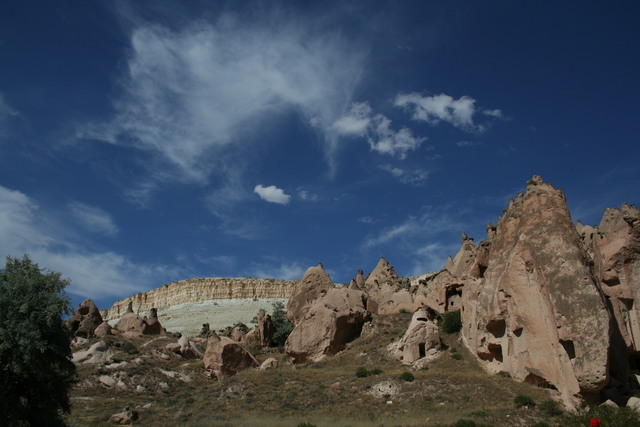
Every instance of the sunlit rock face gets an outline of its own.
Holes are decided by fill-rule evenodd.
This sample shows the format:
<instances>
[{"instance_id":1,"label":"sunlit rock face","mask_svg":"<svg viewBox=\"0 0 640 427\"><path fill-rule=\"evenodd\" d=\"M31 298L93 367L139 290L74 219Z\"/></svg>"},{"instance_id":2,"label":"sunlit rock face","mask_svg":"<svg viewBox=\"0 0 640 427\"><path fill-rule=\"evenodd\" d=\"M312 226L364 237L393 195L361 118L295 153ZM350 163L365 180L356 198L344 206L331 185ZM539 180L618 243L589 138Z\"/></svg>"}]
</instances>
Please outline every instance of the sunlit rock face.
<instances>
[{"instance_id":1,"label":"sunlit rock face","mask_svg":"<svg viewBox=\"0 0 640 427\"><path fill-rule=\"evenodd\" d=\"M113 304L111 308L102 311L102 317L106 320L116 320L125 313L129 301L133 304L134 311L140 315L148 315L153 307L161 311L166 308L188 303L195 304L214 300L237 299L284 299L290 297L296 281L258 278L193 278L166 284L161 287L126 298Z\"/></svg>"},{"instance_id":2,"label":"sunlit rock face","mask_svg":"<svg viewBox=\"0 0 640 427\"><path fill-rule=\"evenodd\" d=\"M610 343L610 315L592 272L591 261L573 224L562 192L536 176L528 182L526 192L511 201L495 230L488 238L490 242L485 253L479 254L486 269L465 283L462 299L463 340L489 372L507 371L514 378L528 382L557 389L568 406L572 406L577 393L591 393L601 390L608 382L608 359Z\"/></svg>"}]
</instances>

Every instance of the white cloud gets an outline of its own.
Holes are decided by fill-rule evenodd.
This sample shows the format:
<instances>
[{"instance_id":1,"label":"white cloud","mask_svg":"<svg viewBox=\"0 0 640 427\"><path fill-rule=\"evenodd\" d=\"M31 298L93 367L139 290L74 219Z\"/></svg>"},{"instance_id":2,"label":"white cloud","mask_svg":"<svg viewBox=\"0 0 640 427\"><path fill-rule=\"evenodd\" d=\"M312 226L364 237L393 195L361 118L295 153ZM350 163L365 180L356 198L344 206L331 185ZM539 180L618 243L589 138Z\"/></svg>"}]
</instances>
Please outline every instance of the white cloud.
<instances>
[{"instance_id":1,"label":"white cloud","mask_svg":"<svg viewBox=\"0 0 640 427\"><path fill-rule=\"evenodd\" d=\"M405 169L393 166L388 164L384 164L379 166L379 168L389 173L395 177L401 182L406 184L417 185L422 185L427 179L429 175L428 171L420 168L412 169Z\"/></svg>"},{"instance_id":2,"label":"white cloud","mask_svg":"<svg viewBox=\"0 0 640 427\"><path fill-rule=\"evenodd\" d=\"M76 243L58 227L51 223L51 214L40 212L37 204L23 193L0 186L0 257L9 256L20 257L26 253L43 268L61 272L64 277L72 280L68 289L70 293L86 297L97 298L107 296L122 297L163 282L178 275L178 270L171 267L134 263L121 254L109 251L90 251Z\"/></svg>"},{"instance_id":3,"label":"white cloud","mask_svg":"<svg viewBox=\"0 0 640 427\"><path fill-rule=\"evenodd\" d=\"M444 267L447 258L451 253L455 253L459 248L459 244L445 244L438 242L430 243L418 248L413 252L414 260L411 272L412 275L425 274L423 273L438 271Z\"/></svg>"},{"instance_id":4,"label":"white cloud","mask_svg":"<svg viewBox=\"0 0 640 427\"><path fill-rule=\"evenodd\" d=\"M78 202L70 202L69 207L71 213L87 230L107 235L115 235L119 231L117 226L109 213L98 207L92 206Z\"/></svg>"},{"instance_id":5,"label":"white cloud","mask_svg":"<svg viewBox=\"0 0 640 427\"><path fill-rule=\"evenodd\" d=\"M18 111L16 110L7 103L2 93L0 93L0 136L5 136L7 133L7 129L6 129L11 118L15 117L19 115Z\"/></svg>"},{"instance_id":6,"label":"white cloud","mask_svg":"<svg viewBox=\"0 0 640 427\"><path fill-rule=\"evenodd\" d=\"M483 131L485 126L474 124L474 116L476 109L475 105L476 100L468 96L463 96L457 99L445 94L441 94L432 96L425 96L415 93L402 94L398 95L395 100L395 105L412 111L412 119L420 121L425 121L434 125L442 121L446 122L463 130L470 131ZM494 114L501 110L484 110L484 112L489 111Z\"/></svg>"},{"instance_id":7,"label":"white cloud","mask_svg":"<svg viewBox=\"0 0 640 427\"><path fill-rule=\"evenodd\" d=\"M282 263L262 263L254 268L251 273L251 276L263 278L274 278L284 280L293 280L300 279L303 275L306 269L305 267L296 262L286 262Z\"/></svg>"},{"instance_id":8,"label":"white cloud","mask_svg":"<svg viewBox=\"0 0 640 427\"><path fill-rule=\"evenodd\" d=\"M503 116L503 114L501 110L499 109L495 109L491 110L484 110L481 112L485 115L496 118L502 118Z\"/></svg>"},{"instance_id":9,"label":"white cloud","mask_svg":"<svg viewBox=\"0 0 640 427\"><path fill-rule=\"evenodd\" d=\"M302 200L307 201L314 202L319 200L319 196L306 190L299 190L298 193L298 198Z\"/></svg>"},{"instance_id":10,"label":"white cloud","mask_svg":"<svg viewBox=\"0 0 640 427\"><path fill-rule=\"evenodd\" d=\"M349 111L333 123L333 127L338 134L348 136L366 136L371 150L376 151L381 154L385 154L398 157L402 159L406 158L408 152L417 149L426 138L414 136L410 129L406 128L402 128L396 131L391 128L391 120L381 114L373 114L370 106L366 103L353 103Z\"/></svg>"},{"instance_id":11,"label":"white cloud","mask_svg":"<svg viewBox=\"0 0 640 427\"><path fill-rule=\"evenodd\" d=\"M304 25L283 24L262 26L243 21L227 20L216 25L200 23L174 31L158 25L144 25L132 30L127 74L120 79L122 92L114 104L116 115L111 121L86 125L77 130L77 137L101 140L115 144L130 145L151 153L173 166L175 176L186 181L206 181L209 174L223 162L220 153L232 146L245 144L251 134L274 121L283 109L295 108L321 131L328 158L331 160L337 144L337 133L330 127L344 111L363 69L364 55L361 49L339 35L314 32Z\"/></svg>"},{"instance_id":12,"label":"white cloud","mask_svg":"<svg viewBox=\"0 0 640 427\"><path fill-rule=\"evenodd\" d=\"M374 218L370 216L365 216L357 219L357 221L366 224L372 224L378 221Z\"/></svg>"},{"instance_id":13,"label":"white cloud","mask_svg":"<svg viewBox=\"0 0 640 427\"><path fill-rule=\"evenodd\" d=\"M462 141L455 142L457 146L462 148L466 147L470 147L477 146L482 144L481 142L475 141L462 140Z\"/></svg>"},{"instance_id":14,"label":"white cloud","mask_svg":"<svg viewBox=\"0 0 640 427\"><path fill-rule=\"evenodd\" d=\"M409 216L405 221L390 227L385 228L376 234L368 237L364 242L362 246L365 248L370 248L380 246L396 240L411 239L417 237L423 237L450 230L456 231L463 228L461 224L455 220L442 208L436 210L428 207L418 216Z\"/></svg>"},{"instance_id":15,"label":"white cloud","mask_svg":"<svg viewBox=\"0 0 640 427\"><path fill-rule=\"evenodd\" d=\"M289 203L291 196L287 194L281 189L273 185L269 186L263 186L259 184L254 187L254 191L261 199L271 203L281 204L285 205Z\"/></svg>"},{"instance_id":16,"label":"white cloud","mask_svg":"<svg viewBox=\"0 0 640 427\"><path fill-rule=\"evenodd\" d=\"M334 122L333 126L340 135L348 135L363 136L367 134L372 121L372 110L368 103L364 102L360 103L353 103L350 110L344 115Z\"/></svg>"}]
</instances>

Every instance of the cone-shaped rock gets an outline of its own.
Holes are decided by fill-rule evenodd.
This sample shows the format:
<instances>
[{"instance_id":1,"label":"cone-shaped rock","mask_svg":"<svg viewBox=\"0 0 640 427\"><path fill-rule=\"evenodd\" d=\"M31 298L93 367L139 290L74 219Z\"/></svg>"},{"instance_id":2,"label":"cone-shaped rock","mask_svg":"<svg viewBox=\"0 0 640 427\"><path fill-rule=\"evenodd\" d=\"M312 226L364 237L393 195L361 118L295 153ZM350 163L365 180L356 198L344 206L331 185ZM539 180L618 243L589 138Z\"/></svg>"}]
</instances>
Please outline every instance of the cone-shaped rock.
<instances>
[{"instance_id":1,"label":"cone-shaped rock","mask_svg":"<svg viewBox=\"0 0 640 427\"><path fill-rule=\"evenodd\" d=\"M485 368L492 372L507 371L514 378L539 385L557 388L568 406L573 406L573 396L580 392L597 392L608 383L609 314L590 270L589 261L570 216L563 193L535 176L528 182L526 193L513 200L500 220L491 243L486 272L470 286L466 284L463 296L463 339Z\"/></svg>"},{"instance_id":2,"label":"cone-shaped rock","mask_svg":"<svg viewBox=\"0 0 640 427\"><path fill-rule=\"evenodd\" d=\"M287 308L287 316L290 322L294 325L303 317L308 309L308 305L334 287L334 285L331 279L324 269L322 263L308 268L301 279L297 282L294 290L288 301Z\"/></svg>"},{"instance_id":3,"label":"cone-shaped rock","mask_svg":"<svg viewBox=\"0 0 640 427\"><path fill-rule=\"evenodd\" d=\"M101 324L103 320L99 310L95 304L91 299L85 299L79 306L71 317L67 321L67 326L75 336L88 337L94 335L94 330Z\"/></svg>"},{"instance_id":4,"label":"cone-shaped rock","mask_svg":"<svg viewBox=\"0 0 640 427\"><path fill-rule=\"evenodd\" d=\"M373 271L369 274L363 286L367 289L374 288L386 284L396 284L399 280L399 278L395 271L394 267L383 257L381 257Z\"/></svg>"},{"instance_id":5,"label":"cone-shaped rock","mask_svg":"<svg viewBox=\"0 0 640 427\"><path fill-rule=\"evenodd\" d=\"M394 268L385 258L381 257L373 271L368 276L364 283L363 289L367 294L367 308L371 313L382 314L391 314L398 313L403 310L413 312L417 308L413 296L409 290L401 285L403 281L396 273Z\"/></svg>"},{"instance_id":6,"label":"cone-shaped rock","mask_svg":"<svg viewBox=\"0 0 640 427\"><path fill-rule=\"evenodd\" d=\"M145 319L146 326L144 329L144 334L155 335L162 334L165 332L158 318L157 313L157 309L153 307L150 311L150 314L149 318Z\"/></svg>"}]
</instances>

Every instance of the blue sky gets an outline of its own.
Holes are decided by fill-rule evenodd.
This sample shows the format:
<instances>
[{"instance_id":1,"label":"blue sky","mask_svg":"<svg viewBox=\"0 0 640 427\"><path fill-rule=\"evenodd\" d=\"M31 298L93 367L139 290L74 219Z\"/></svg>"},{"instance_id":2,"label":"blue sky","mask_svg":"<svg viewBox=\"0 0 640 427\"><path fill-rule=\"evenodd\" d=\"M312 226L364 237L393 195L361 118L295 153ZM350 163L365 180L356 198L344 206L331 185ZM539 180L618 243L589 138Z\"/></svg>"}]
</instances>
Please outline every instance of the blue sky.
<instances>
[{"instance_id":1,"label":"blue sky","mask_svg":"<svg viewBox=\"0 0 640 427\"><path fill-rule=\"evenodd\" d=\"M534 172L566 191L574 219L597 224L604 208L639 201L640 65L637 2L286 2L47 2L7 1L0 6L0 256L30 254L40 265L60 272L72 281L68 291L75 302L90 296L106 307L114 300L176 279L207 276L264 276L297 279L308 266L322 261L335 281L347 282L359 268L370 270L382 254L405 276L438 269L457 250L462 230L481 241L486 223L493 222Z\"/></svg>"}]
</instances>

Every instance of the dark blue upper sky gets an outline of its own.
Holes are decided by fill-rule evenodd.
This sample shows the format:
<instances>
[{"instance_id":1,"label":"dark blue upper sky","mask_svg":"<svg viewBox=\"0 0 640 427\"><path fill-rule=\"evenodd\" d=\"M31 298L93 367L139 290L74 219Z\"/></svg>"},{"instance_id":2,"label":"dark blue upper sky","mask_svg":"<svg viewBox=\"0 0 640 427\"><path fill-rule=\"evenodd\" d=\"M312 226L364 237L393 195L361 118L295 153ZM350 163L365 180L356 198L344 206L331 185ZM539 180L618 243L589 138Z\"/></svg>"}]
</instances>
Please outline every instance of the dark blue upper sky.
<instances>
[{"instance_id":1,"label":"dark blue upper sky","mask_svg":"<svg viewBox=\"0 0 640 427\"><path fill-rule=\"evenodd\" d=\"M72 281L69 291L75 301L91 296L105 307L115 299L177 279L196 276L246 276L299 277L307 266L322 261L336 282L348 281L359 267L369 271L382 254L405 276L437 269L457 250L461 230L482 240L486 223L492 222L534 173L566 191L574 219L597 224L604 208L640 200L639 143L640 58L637 2L303 2L84 2L7 1L0 6L0 256L30 254L41 266L59 271Z\"/></svg>"}]
</instances>

